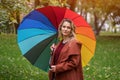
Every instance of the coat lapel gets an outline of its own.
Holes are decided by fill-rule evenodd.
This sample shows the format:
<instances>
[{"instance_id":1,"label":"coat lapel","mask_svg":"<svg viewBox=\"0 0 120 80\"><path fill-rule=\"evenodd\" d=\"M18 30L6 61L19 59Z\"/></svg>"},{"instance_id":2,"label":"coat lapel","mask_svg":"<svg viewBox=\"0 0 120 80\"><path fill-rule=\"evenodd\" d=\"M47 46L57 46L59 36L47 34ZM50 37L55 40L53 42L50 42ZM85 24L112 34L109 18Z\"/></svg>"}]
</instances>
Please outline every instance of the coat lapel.
<instances>
[{"instance_id":1,"label":"coat lapel","mask_svg":"<svg viewBox=\"0 0 120 80\"><path fill-rule=\"evenodd\" d=\"M63 60L66 59L67 56L66 55L68 55L66 54L69 48L69 43L67 43L64 46L61 51L57 61L57 64L59 61L61 61L62 58ZM63 58L65 58L63 59Z\"/></svg>"}]
</instances>

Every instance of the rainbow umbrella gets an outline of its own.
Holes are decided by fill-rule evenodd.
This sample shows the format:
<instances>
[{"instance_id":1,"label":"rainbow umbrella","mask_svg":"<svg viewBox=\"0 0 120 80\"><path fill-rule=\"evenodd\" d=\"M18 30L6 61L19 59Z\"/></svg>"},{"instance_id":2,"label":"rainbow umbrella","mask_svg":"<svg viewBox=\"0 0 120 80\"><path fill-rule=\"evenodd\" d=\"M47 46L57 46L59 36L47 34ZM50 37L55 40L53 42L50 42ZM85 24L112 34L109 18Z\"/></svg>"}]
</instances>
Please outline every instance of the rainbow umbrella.
<instances>
[{"instance_id":1,"label":"rainbow umbrella","mask_svg":"<svg viewBox=\"0 0 120 80\"><path fill-rule=\"evenodd\" d=\"M23 19L17 31L18 31L18 44L22 53L30 62L32 64L36 66L45 71L48 71L49 67L50 51L50 47L52 44L53 43L57 41L57 32L58 26L62 19L64 18L68 18L72 20L76 26L76 34L77 38L82 44L81 54L82 56L82 64L83 66L87 65L91 58L93 57L95 49L96 41L94 34L90 25L85 21L83 17L72 11L66 8L52 6L49 6L45 7L36 9L31 12L26 16Z\"/></svg>"}]
</instances>

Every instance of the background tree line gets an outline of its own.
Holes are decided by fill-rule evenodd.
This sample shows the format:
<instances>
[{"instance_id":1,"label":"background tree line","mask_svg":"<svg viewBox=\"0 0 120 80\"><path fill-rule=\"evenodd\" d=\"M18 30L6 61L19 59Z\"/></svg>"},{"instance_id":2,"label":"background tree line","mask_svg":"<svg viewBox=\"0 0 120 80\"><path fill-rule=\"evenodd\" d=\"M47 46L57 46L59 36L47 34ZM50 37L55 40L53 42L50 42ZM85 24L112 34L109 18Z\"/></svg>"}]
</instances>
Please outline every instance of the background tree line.
<instances>
[{"instance_id":1,"label":"background tree line","mask_svg":"<svg viewBox=\"0 0 120 80\"><path fill-rule=\"evenodd\" d=\"M32 10L36 8L50 5L55 6L66 7L76 12L81 15L90 23L93 28L93 29L96 33L96 35L99 35L100 32L105 23L110 24L111 24L111 27L113 27L113 29L116 24L120 25L120 1L118 0L86 0L0 0L0 34L1 32L6 33L17 33L16 31L23 17L27 14Z\"/></svg>"}]
</instances>

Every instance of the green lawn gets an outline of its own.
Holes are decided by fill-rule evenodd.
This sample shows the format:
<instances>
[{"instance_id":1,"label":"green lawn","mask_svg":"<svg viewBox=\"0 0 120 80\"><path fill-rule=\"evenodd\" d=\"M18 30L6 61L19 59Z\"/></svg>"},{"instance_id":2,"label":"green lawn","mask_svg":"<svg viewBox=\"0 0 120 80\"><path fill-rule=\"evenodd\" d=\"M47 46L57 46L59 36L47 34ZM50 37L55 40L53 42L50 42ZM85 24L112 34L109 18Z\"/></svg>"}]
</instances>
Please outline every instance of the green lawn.
<instances>
[{"instance_id":1,"label":"green lawn","mask_svg":"<svg viewBox=\"0 0 120 80\"><path fill-rule=\"evenodd\" d=\"M102 36L120 36L120 31L115 33L113 32L105 31L101 31L100 34Z\"/></svg>"},{"instance_id":2,"label":"green lawn","mask_svg":"<svg viewBox=\"0 0 120 80\"><path fill-rule=\"evenodd\" d=\"M16 35L0 35L0 80L48 80L48 74L42 71L36 67L35 67L28 62L21 54L17 44Z\"/></svg>"},{"instance_id":3,"label":"green lawn","mask_svg":"<svg viewBox=\"0 0 120 80\"><path fill-rule=\"evenodd\" d=\"M84 68L85 78L85 80L120 80L120 61L119 63L120 59L120 35L119 37L117 36L106 36L102 37L97 37L97 42L95 54L91 61L89 65Z\"/></svg>"},{"instance_id":4,"label":"green lawn","mask_svg":"<svg viewBox=\"0 0 120 80\"><path fill-rule=\"evenodd\" d=\"M48 80L48 74L45 72L41 70L34 66L33 66L22 56L17 44L16 35L0 35L0 80ZM109 36L104 36L102 37L97 37L97 42L95 54L91 61L90 62L85 68L84 66L84 74L85 80L120 80L120 54L120 37L118 36L113 36L107 37Z\"/></svg>"}]
</instances>

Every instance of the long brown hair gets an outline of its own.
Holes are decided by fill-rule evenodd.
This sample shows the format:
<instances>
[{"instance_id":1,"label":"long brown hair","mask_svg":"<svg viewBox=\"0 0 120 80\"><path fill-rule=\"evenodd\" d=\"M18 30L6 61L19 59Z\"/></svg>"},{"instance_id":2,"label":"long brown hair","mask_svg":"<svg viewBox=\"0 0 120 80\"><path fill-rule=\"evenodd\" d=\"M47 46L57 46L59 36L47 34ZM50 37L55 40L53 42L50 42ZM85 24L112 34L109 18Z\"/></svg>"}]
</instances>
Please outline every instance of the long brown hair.
<instances>
[{"instance_id":1,"label":"long brown hair","mask_svg":"<svg viewBox=\"0 0 120 80\"><path fill-rule=\"evenodd\" d=\"M58 37L59 39L63 38L62 31L61 33L61 28L64 22L69 22L71 27L71 33L69 37L75 37L75 26L72 20L68 19L69 18L64 18L59 25L58 30Z\"/></svg>"}]
</instances>

